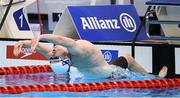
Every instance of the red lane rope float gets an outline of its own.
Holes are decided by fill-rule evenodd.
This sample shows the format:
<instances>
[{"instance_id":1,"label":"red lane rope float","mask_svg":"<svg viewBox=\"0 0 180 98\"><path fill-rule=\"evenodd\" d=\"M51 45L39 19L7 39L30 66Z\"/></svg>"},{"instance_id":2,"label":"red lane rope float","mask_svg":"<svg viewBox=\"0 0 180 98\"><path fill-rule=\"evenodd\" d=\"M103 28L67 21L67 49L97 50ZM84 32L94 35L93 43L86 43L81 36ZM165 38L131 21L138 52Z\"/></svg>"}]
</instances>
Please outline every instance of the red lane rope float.
<instances>
[{"instance_id":1,"label":"red lane rope float","mask_svg":"<svg viewBox=\"0 0 180 98\"><path fill-rule=\"evenodd\" d=\"M61 91L78 92L94 91L105 90L115 88L166 88L180 86L180 78L175 78L173 79L169 79L151 80L143 80L131 81L127 81L109 82L98 82L88 83L70 84L51 84L33 85L26 85L10 86L0 87L0 93L5 94L15 94L27 92L35 92L52 91Z\"/></svg>"},{"instance_id":2,"label":"red lane rope float","mask_svg":"<svg viewBox=\"0 0 180 98\"><path fill-rule=\"evenodd\" d=\"M30 66L24 66L10 67L0 67L0 75L17 74L20 74L33 73L50 72L53 72L50 66L51 65L32 65Z\"/></svg>"}]
</instances>

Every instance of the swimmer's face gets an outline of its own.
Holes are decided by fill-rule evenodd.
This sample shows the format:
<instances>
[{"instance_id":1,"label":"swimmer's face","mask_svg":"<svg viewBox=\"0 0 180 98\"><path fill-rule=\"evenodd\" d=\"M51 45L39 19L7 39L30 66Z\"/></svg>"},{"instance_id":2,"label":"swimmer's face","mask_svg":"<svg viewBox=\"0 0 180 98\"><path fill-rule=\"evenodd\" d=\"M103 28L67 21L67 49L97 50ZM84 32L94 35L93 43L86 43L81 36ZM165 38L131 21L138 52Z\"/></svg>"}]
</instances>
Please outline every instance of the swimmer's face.
<instances>
[{"instance_id":1,"label":"swimmer's face","mask_svg":"<svg viewBox=\"0 0 180 98\"><path fill-rule=\"evenodd\" d=\"M61 58L65 58L68 54L68 50L65 48L61 46L57 45L56 45L53 50L52 52L52 56L60 57Z\"/></svg>"}]
</instances>

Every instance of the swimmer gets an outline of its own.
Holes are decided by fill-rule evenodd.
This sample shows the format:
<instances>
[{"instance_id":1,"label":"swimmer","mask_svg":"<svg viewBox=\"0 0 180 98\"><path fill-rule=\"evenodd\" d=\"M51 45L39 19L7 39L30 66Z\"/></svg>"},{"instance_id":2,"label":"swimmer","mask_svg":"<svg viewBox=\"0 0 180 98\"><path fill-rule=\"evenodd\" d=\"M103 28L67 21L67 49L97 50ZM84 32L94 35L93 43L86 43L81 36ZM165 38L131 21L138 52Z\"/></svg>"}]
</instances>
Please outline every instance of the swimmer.
<instances>
[{"instance_id":1,"label":"swimmer","mask_svg":"<svg viewBox=\"0 0 180 98\"><path fill-rule=\"evenodd\" d=\"M28 43L26 43L27 41L19 41L15 46L14 50L14 54L17 56L20 52L23 45L26 44L30 44L31 48L32 51L40 49L40 48L45 50L48 51L47 54L55 55L59 57L69 57L71 61L71 65L77 68L83 75L90 76L94 77L94 76L98 77L102 77L105 78L110 76L115 69L119 68L121 68L113 64L113 65L110 66L105 60L101 50L94 45L88 41L84 40L75 40L70 38L52 34L43 34L28 41ZM123 61L123 62L127 62L127 68L131 71L139 72L139 73L143 74L147 74L147 71L142 67L128 54L121 57ZM65 53L64 53L61 51L63 54L64 55L58 54L60 50L57 49L52 52L49 52L53 50L41 46L39 42L41 40L50 42L64 48L65 49ZM166 66L164 66L161 70L159 74L160 77L164 78L167 74L167 70L168 70Z\"/></svg>"}]
</instances>

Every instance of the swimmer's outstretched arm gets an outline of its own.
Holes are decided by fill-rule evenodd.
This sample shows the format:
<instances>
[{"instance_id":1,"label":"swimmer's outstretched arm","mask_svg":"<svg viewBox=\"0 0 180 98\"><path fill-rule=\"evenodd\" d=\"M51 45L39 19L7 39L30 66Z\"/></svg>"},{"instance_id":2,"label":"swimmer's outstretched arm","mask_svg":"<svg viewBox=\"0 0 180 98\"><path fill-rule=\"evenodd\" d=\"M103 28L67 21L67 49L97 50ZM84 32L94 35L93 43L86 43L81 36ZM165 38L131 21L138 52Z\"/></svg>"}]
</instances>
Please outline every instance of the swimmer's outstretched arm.
<instances>
[{"instance_id":1,"label":"swimmer's outstretched arm","mask_svg":"<svg viewBox=\"0 0 180 98\"><path fill-rule=\"evenodd\" d=\"M16 56L18 56L20 53L23 46L26 47L30 47L32 42L30 41L32 40L22 40L18 42L14 47L13 54ZM36 50L42 54L46 57L49 58L52 53L52 51L53 49L46 45L40 44L38 42L37 48L36 46Z\"/></svg>"},{"instance_id":2,"label":"swimmer's outstretched arm","mask_svg":"<svg viewBox=\"0 0 180 98\"><path fill-rule=\"evenodd\" d=\"M43 34L38 37L33 38L32 40L31 49L34 50L38 44L39 42L39 40L47 41L53 43L57 45L60 45L65 47L69 50L73 49L71 48L75 46L76 46L76 41L75 40L70 38L57 35L51 34Z\"/></svg>"}]
</instances>

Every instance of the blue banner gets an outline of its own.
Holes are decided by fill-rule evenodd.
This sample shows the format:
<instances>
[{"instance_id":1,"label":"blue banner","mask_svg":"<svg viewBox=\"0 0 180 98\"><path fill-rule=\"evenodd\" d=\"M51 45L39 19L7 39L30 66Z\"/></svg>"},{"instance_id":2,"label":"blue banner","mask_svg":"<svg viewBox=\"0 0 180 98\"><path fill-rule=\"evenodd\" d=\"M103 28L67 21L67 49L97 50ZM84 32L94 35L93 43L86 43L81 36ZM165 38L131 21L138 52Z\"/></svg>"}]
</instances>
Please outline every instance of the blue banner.
<instances>
[{"instance_id":1,"label":"blue banner","mask_svg":"<svg viewBox=\"0 0 180 98\"><path fill-rule=\"evenodd\" d=\"M140 23L140 20L138 15L133 5L115 5L113 6L107 5L105 6L69 6L68 9L71 16L74 24L78 32L81 39L83 39L91 41L107 41L126 40L133 40L136 31ZM143 28L138 38L138 40L146 40L147 38L147 36L144 30Z\"/></svg>"}]
</instances>

